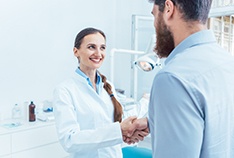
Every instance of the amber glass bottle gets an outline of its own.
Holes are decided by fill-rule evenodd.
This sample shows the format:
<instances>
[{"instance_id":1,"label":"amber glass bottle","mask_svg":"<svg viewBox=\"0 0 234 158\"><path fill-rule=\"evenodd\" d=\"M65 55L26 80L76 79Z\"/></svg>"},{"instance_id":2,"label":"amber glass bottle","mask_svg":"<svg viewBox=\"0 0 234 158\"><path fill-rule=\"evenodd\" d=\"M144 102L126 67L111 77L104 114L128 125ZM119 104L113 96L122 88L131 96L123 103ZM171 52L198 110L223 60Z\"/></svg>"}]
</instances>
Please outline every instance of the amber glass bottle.
<instances>
[{"instance_id":1,"label":"amber glass bottle","mask_svg":"<svg viewBox=\"0 0 234 158\"><path fill-rule=\"evenodd\" d=\"M35 111L35 107L36 107L34 103L33 102L32 100L29 106L29 122L34 122L36 120Z\"/></svg>"}]
</instances>

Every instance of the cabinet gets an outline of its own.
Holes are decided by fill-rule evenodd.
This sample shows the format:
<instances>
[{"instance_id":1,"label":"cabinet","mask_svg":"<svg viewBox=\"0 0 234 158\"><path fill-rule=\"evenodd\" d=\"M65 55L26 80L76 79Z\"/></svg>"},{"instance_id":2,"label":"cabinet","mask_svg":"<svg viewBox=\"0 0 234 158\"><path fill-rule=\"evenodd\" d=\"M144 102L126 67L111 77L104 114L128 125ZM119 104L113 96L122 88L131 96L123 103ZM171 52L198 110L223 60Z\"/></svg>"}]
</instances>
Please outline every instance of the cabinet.
<instances>
[{"instance_id":1,"label":"cabinet","mask_svg":"<svg viewBox=\"0 0 234 158\"><path fill-rule=\"evenodd\" d=\"M0 149L1 147L0 152L0 157L4 155L9 155L11 152L11 136L7 134L5 135L0 135Z\"/></svg>"},{"instance_id":2,"label":"cabinet","mask_svg":"<svg viewBox=\"0 0 234 158\"><path fill-rule=\"evenodd\" d=\"M13 129L7 129L0 126L0 158L65 158L69 157L69 153L65 152L61 146L58 141L56 130L54 122L42 122L38 121L34 123L25 123L21 126L20 127L16 127ZM138 144L139 147L151 148L150 141L150 137L146 137L143 141Z\"/></svg>"},{"instance_id":3,"label":"cabinet","mask_svg":"<svg viewBox=\"0 0 234 158\"><path fill-rule=\"evenodd\" d=\"M61 146L58 141L57 135L54 122L42 122L38 121L34 123L24 123L21 127L17 127L14 129L6 129L2 127L0 129L0 158L42 158L40 157L46 158L50 158L54 157L59 158L63 158L68 157L69 154L65 152Z\"/></svg>"}]
</instances>

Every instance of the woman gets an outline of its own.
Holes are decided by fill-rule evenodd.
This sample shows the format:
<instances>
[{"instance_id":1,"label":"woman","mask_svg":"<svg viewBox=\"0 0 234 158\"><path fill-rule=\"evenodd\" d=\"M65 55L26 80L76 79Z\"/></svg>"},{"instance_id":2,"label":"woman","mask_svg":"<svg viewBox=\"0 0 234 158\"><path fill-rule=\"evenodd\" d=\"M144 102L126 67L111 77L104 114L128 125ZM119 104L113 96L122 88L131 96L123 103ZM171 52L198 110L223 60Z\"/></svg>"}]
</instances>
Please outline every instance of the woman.
<instances>
[{"instance_id":1,"label":"woman","mask_svg":"<svg viewBox=\"0 0 234 158\"><path fill-rule=\"evenodd\" d=\"M106 38L102 31L94 28L87 28L78 33L75 41L75 45L73 51L79 62L79 66L76 70L74 78L66 81L57 86L54 93L54 109L57 130L60 142L65 150L71 153L71 157L88 158L122 158L121 145L123 141L123 128L128 123L124 122L120 123L122 120L122 116L123 112L122 107L115 97L114 89L109 82L107 82L106 77L96 70L102 65L105 58ZM142 139L143 136L149 134L144 132L136 139ZM133 121L134 118L130 118L130 122Z\"/></svg>"}]
</instances>

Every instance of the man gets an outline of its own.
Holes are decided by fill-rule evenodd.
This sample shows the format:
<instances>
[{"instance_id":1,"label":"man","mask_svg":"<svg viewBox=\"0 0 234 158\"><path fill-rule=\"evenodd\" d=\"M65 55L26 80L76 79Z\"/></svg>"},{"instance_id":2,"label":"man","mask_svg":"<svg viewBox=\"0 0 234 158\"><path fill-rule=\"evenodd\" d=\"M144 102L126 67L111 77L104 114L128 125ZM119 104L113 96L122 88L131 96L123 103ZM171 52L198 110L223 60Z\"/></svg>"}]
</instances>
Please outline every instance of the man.
<instances>
[{"instance_id":1,"label":"man","mask_svg":"<svg viewBox=\"0 0 234 158\"><path fill-rule=\"evenodd\" d=\"M164 68L156 75L152 86L150 98L148 123L152 139L153 158L234 158L234 64L234 60L232 56L217 44L214 36L212 32L208 30L206 24L212 0L149 0L154 3L152 12L154 19L154 25L156 30L157 40L155 50L159 57L166 58ZM136 120L134 128L143 129L147 127L146 120Z\"/></svg>"},{"instance_id":2,"label":"man","mask_svg":"<svg viewBox=\"0 0 234 158\"><path fill-rule=\"evenodd\" d=\"M208 30L206 24L212 0L149 0L154 3L152 13L154 17L154 24L156 31L157 39L155 51L160 58L168 57L165 61L165 66L155 77L152 87L149 108L149 118L148 118L152 142L153 157L158 158L234 158L234 64L234 60L232 56L217 44L214 36L212 32Z\"/></svg>"}]
</instances>

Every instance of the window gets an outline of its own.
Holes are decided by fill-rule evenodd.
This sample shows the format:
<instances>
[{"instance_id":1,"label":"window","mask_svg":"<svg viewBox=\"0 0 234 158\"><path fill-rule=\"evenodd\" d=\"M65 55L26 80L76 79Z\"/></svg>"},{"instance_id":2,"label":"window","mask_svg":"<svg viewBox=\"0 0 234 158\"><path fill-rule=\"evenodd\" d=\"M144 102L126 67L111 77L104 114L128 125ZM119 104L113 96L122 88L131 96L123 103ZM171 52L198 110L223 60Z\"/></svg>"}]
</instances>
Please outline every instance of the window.
<instances>
[{"instance_id":1,"label":"window","mask_svg":"<svg viewBox=\"0 0 234 158\"><path fill-rule=\"evenodd\" d=\"M213 30L216 37L218 43L233 55L234 55L234 20L234 16L232 15L227 16L213 17L209 18L208 24L208 28L212 29Z\"/></svg>"}]
</instances>

